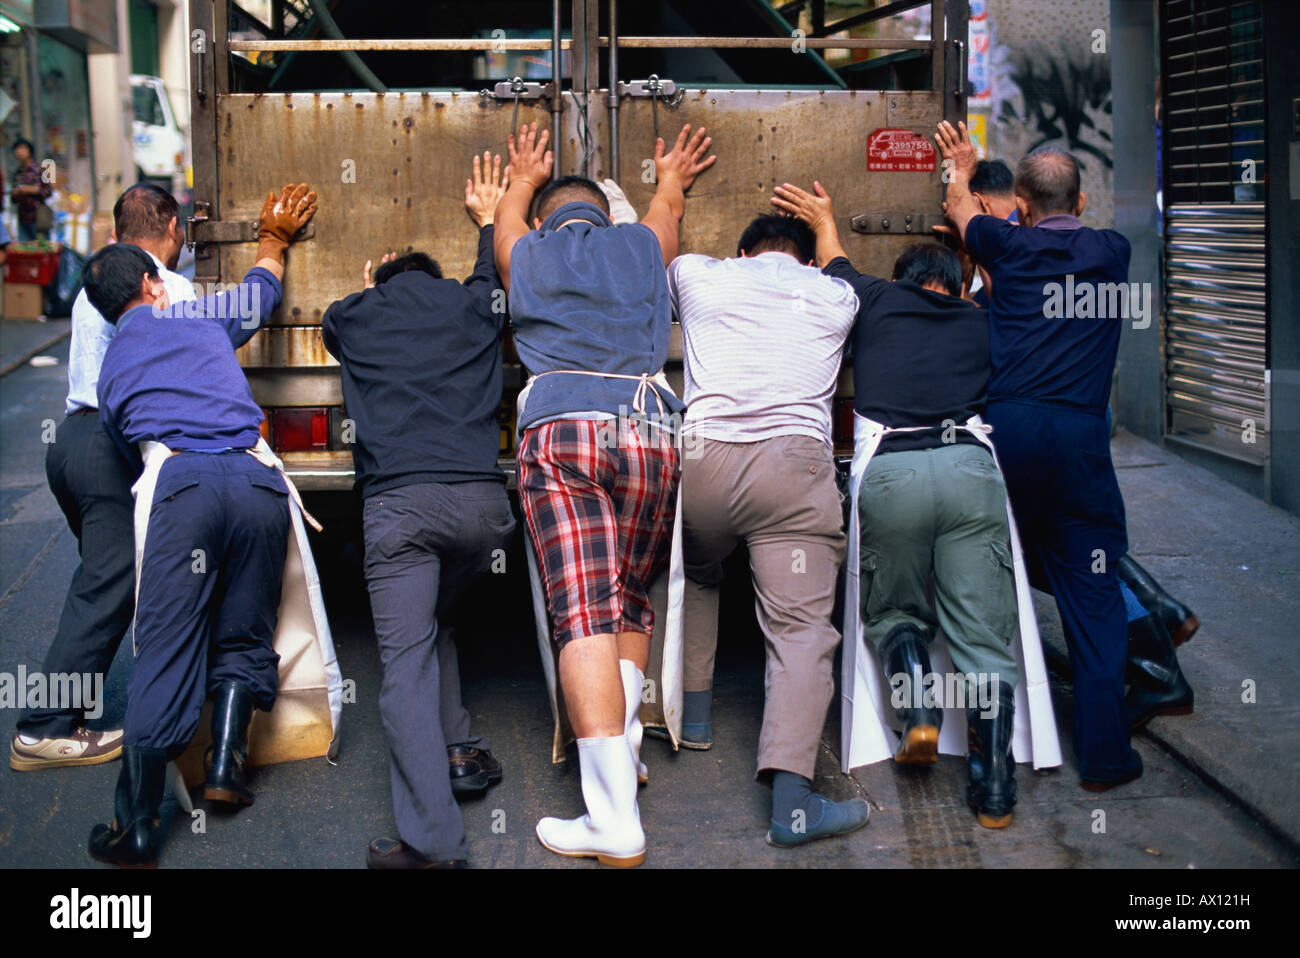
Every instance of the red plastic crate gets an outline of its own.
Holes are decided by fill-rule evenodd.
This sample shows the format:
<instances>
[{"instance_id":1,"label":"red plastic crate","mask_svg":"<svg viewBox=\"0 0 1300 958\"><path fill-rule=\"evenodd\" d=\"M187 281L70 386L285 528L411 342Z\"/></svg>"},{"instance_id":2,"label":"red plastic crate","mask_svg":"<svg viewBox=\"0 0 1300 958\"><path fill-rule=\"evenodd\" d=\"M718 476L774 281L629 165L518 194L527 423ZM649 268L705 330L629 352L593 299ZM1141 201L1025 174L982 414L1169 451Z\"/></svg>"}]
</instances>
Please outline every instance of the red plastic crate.
<instances>
[{"instance_id":1,"label":"red plastic crate","mask_svg":"<svg viewBox=\"0 0 1300 958\"><path fill-rule=\"evenodd\" d=\"M27 252L11 250L7 255L4 265L4 275L6 283L33 284L44 287L54 282L57 276L60 255L58 251L42 252Z\"/></svg>"}]
</instances>

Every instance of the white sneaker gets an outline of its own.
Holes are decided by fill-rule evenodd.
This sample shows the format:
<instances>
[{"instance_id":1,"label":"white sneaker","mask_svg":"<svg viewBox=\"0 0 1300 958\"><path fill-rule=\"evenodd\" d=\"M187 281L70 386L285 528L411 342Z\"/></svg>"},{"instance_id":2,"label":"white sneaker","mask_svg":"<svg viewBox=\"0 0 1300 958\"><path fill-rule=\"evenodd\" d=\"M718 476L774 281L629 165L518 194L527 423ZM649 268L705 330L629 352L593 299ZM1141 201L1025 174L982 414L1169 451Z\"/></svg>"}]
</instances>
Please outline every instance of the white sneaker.
<instances>
[{"instance_id":1,"label":"white sneaker","mask_svg":"<svg viewBox=\"0 0 1300 958\"><path fill-rule=\"evenodd\" d=\"M625 697L625 717L626 733L632 752L634 764L636 768L638 785L648 784L648 768L639 759L643 737L643 728L638 716L644 680L644 673L630 659L619 659Z\"/></svg>"},{"instance_id":2,"label":"white sneaker","mask_svg":"<svg viewBox=\"0 0 1300 958\"><path fill-rule=\"evenodd\" d=\"M636 775L627 735L613 737L578 738L578 744L582 790L587 813L583 818L568 820L548 817L537 822L536 833L541 844L549 850L565 857L594 857L602 864L618 867L634 867L644 863L646 846L636 801Z\"/></svg>"},{"instance_id":3,"label":"white sneaker","mask_svg":"<svg viewBox=\"0 0 1300 958\"><path fill-rule=\"evenodd\" d=\"M16 733L11 741L10 754L10 767L17 771L25 771L73 766L102 764L117 759L122 753L123 729L95 731L80 726L68 737L43 738L30 745L22 741Z\"/></svg>"}]
</instances>

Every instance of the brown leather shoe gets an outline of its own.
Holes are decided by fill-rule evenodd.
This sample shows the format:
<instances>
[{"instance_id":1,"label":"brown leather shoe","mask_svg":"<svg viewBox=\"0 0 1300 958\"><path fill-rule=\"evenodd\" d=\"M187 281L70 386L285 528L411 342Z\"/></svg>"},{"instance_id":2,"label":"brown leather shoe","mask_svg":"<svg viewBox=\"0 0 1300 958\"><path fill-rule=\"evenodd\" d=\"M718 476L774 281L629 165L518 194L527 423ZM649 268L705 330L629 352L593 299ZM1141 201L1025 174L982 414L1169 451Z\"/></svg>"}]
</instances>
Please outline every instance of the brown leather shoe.
<instances>
[{"instance_id":1,"label":"brown leather shoe","mask_svg":"<svg viewBox=\"0 0 1300 958\"><path fill-rule=\"evenodd\" d=\"M443 869L468 868L468 862L463 859L438 861L427 859L399 840L383 837L372 840L368 848L368 868L380 870L420 869Z\"/></svg>"},{"instance_id":2,"label":"brown leather shoe","mask_svg":"<svg viewBox=\"0 0 1300 958\"><path fill-rule=\"evenodd\" d=\"M483 793L488 787L501 781L502 777L502 766L488 751L475 748L462 744L456 744L447 747L451 785L454 795L475 795Z\"/></svg>"},{"instance_id":3,"label":"brown leather shoe","mask_svg":"<svg viewBox=\"0 0 1300 958\"><path fill-rule=\"evenodd\" d=\"M121 755L123 746L123 730L94 731L80 726L70 736L45 738L31 745L25 744L15 733L10 744L10 767L16 771L28 771L41 769L100 764L115 760Z\"/></svg>"}]
</instances>

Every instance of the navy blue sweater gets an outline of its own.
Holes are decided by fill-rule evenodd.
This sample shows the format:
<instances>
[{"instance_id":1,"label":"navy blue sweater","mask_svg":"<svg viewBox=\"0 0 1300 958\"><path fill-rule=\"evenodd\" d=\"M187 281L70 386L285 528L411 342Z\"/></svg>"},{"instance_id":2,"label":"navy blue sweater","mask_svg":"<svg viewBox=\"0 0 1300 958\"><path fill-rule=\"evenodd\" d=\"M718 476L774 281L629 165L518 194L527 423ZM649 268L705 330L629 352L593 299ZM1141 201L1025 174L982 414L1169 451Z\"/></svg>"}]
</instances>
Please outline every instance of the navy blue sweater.
<instances>
[{"instance_id":1,"label":"navy blue sweater","mask_svg":"<svg viewBox=\"0 0 1300 958\"><path fill-rule=\"evenodd\" d=\"M384 283L333 303L325 314L322 331L325 347L340 361L346 413L357 425L353 450L357 490L363 497L416 482L455 482L506 479L497 464L500 446L499 410L503 385L501 335L505 319L503 297L496 297L499 309L494 311L494 293L499 287L493 256L493 230L490 225L480 231L475 269L464 283L415 271L399 273Z\"/></svg>"},{"instance_id":2,"label":"navy blue sweater","mask_svg":"<svg viewBox=\"0 0 1300 958\"><path fill-rule=\"evenodd\" d=\"M282 286L268 270L253 268L235 290L194 301L173 304L161 312L142 304L119 317L116 333L106 351L99 378L100 415L106 429L131 461L139 461L133 444L152 439L178 451L207 451L250 448L257 444L264 415L235 356L235 348L247 342L275 310L281 300Z\"/></svg>"},{"instance_id":3,"label":"navy blue sweater","mask_svg":"<svg viewBox=\"0 0 1300 958\"><path fill-rule=\"evenodd\" d=\"M635 376L660 372L667 358L671 326L671 302L662 254L655 233L642 224L612 225L607 215L591 203L569 203L552 212L540 229L522 236L511 252L510 316L520 360L538 379L530 391L519 430L575 411L630 415L638 383L630 380L583 375L539 375L558 370L577 370ZM658 389L666 414L680 413L686 406L668 391ZM653 417L659 410L653 395L646 396L646 412ZM583 221L557 228L570 218Z\"/></svg>"}]
</instances>

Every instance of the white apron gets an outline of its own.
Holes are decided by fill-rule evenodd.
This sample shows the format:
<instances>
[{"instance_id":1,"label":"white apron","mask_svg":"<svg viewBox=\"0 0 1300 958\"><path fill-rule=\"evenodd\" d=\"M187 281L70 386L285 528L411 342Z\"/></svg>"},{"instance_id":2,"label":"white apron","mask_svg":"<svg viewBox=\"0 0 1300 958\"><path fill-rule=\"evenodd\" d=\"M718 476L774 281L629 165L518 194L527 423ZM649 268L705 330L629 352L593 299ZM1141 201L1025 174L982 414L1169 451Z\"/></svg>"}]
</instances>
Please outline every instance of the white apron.
<instances>
[{"instance_id":1,"label":"white apron","mask_svg":"<svg viewBox=\"0 0 1300 958\"><path fill-rule=\"evenodd\" d=\"M655 580L648 590L654 614L654 624L648 664L645 673L647 681L639 716L644 726L666 729L675 751L679 748L682 715L684 566L682 558L682 504L679 490L673 531L669 569ZM558 679L558 650L551 638L551 627L539 563L529 535L525 532L525 543L539 649L554 718L553 763L565 761L565 748L575 737L568 719ZM654 376L609 376L641 380L633 410L644 413L644 399L650 378L663 389L671 389L661 373ZM537 377L533 375L518 396L517 419L522 420L530 388Z\"/></svg>"},{"instance_id":2,"label":"white apron","mask_svg":"<svg viewBox=\"0 0 1300 958\"><path fill-rule=\"evenodd\" d=\"M892 758L900 738L896 713L890 701L891 691L876 649L867 643L860 616L859 493L867 468L886 432L916 431L909 429L892 430L855 413L854 455L850 475L851 498L845 586L842 670L842 771ZM1021 676L1016 688L1012 746L1016 762L1032 762L1035 769L1060 766L1062 760L1045 665L1023 556L1009 500L1007 506L1020 629L1013 646ZM946 708L938 748L944 754L965 755L967 751L965 709ZM947 675L954 671L942 631L938 629L929 649L932 671ZM998 458L987 433L992 429L977 416L957 428L968 430Z\"/></svg>"},{"instance_id":3,"label":"white apron","mask_svg":"<svg viewBox=\"0 0 1300 958\"><path fill-rule=\"evenodd\" d=\"M304 517L318 532L321 527L302 507L299 494L263 438L249 453L264 465L277 469L286 482L293 535L289 539L273 648L279 654L277 702L270 713L255 712L249 735L249 765L263 765L325 755L331 761L337 756L342 700L342 682L314 560L305 532ZM140 574L156 483L163 463L174 453L160 442L141 442L145 470L133 487L135 542L136 596L138 602ZM177 763L190 786L203 779L202 756L210 740L210 704L206 704L194 739Z\"/></svg>"}]
</instances>

